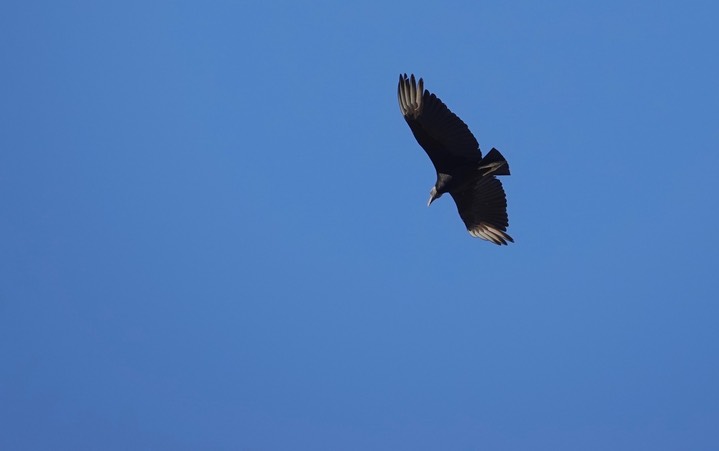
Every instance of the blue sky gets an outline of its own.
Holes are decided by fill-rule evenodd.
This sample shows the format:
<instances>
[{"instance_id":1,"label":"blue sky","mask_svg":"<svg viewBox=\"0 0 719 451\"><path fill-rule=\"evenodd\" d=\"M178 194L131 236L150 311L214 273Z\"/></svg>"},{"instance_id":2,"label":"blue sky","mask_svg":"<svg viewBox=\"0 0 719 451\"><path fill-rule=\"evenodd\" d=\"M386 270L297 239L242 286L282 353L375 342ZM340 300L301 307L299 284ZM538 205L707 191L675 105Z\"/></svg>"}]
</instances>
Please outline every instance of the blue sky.
<instances>
[{"instance_id":1,"label":"blue sky","mask_svg":"<svg viewBox=\"0 0 719 451\"><path fill-rule=\"evenodd\" d=\"M719 74L716 21L719 9L713 2L311 2L8 2L0 8L0 206L0 448L10 450L197 450L395 450L478 449L501 450L707 450L719 448L718 206ZM400 115L395 95L399 72L414 72L470 126L484 151L497 146L511 163L512 176L504 179L514 245L499 247L468 236L450 197L425 206L435 175L431 164Z\"/></svg>"}]
</instances>

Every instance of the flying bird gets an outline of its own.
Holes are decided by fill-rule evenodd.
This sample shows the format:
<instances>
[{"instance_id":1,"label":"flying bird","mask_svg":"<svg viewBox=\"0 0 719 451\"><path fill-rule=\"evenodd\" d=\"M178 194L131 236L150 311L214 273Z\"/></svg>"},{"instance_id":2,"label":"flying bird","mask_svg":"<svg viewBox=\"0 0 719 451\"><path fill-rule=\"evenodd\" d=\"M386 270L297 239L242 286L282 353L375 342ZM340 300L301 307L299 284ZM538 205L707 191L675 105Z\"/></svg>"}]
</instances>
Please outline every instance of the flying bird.
<instances>
[{"instance_id":1,"label":"flying bird","mask_svg":"<svg viewBox=\"0 0 719 451\"><path fill-rule=\"evenodd\" d=\"M425 89L422 77L417 84L414 74L409 77L405 74L399 76L398 93L399 107L415 138L428 155L436 170L437 180L431 191L428 206L445 193L449 193L455 201L460 216L471 236L484 239L499 245L505 245L515 241L506 233L508 221L506 195L501 183L495 176L510 175L509 164L500 152L494 148L483 158L477 141L465 123L457 116L434 94Z\"/></svg>"}]
</instances>

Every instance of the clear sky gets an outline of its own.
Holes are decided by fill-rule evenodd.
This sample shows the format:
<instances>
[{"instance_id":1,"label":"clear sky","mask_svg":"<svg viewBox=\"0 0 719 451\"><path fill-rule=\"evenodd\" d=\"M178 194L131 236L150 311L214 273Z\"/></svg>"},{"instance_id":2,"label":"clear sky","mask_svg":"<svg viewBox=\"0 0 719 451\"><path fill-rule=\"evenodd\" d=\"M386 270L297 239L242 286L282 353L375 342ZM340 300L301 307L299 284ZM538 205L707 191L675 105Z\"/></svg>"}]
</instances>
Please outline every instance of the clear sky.
<instances>
[{"instance_id":1,"label":"clear sky","mask_svg":"<svg viewBox=\"0 0 719 451\"><path fill-rule=\"evenodd\" d=\"M719 64L716 2L603 1L411 2L402 0L350 2L53 2L4 1L0 15L0 450L719 450L719 201ZM511 163L512 176L504 178L513 245L500 247L469 237L449 196L425 207L435 172L398 111L395 86L400 72L414 73L470 126L484 151L497 146Z\"/></svg>"}]
</instances>

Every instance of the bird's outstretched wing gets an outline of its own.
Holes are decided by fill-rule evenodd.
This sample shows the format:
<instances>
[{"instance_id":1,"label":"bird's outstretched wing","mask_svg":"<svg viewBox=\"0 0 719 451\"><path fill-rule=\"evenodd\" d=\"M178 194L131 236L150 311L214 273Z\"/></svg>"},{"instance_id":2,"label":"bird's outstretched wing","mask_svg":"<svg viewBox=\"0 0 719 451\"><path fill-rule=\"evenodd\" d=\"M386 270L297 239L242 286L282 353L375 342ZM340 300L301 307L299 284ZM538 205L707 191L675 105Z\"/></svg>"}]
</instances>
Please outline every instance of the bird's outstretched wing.
<instances>
[{"instance_id":1,"label":"bird's outstretched wing","mask_svg":"<svg viewBox=\"0 0 719 451\"><path fill-rule=\"evenodd\" d=\"M481 159L481 154L477 141L465 123L447 108L445 104L435 95L424 89L423 82L421 78L416 82L414 75L409 76L405 74L399 76L398 93L398 99L401 112L406 120L419 144L424 148L438 172L442 172L446 169L450 169L455 165Z\"/></svg>"},{"instance_id":2,"label":"bird's outstretched wing","mask_svg":"<svg viewBox=\"0 0 719 451\"><path fill-rule=\"evenodd\" d=\"M482 176L462 191L450 192L456 204L460 216L465 224L468 231L472 236L487 240L499 245L504 245L514 241L506 232L508 225L507 205L505 192L500 181L493 176Z\"/></svg>"}]
</instances>

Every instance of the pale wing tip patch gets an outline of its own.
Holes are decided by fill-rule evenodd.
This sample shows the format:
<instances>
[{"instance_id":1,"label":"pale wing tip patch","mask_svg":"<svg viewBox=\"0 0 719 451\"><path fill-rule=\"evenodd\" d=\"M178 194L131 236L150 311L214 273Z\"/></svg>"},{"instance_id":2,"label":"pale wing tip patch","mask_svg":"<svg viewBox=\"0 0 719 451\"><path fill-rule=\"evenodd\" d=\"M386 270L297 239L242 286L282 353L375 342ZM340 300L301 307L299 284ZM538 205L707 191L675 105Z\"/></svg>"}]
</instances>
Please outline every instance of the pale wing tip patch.
<instances>
[{"instance_id":1,"label":"pale wing tip patch","mask_svg":"<svg viewBox=\"0 0 719 451\"><path fill-rule=\"evenodd\" d=\"M422 110L423 80L420 78L418 90L417 82L413 74L409 77L405 74L401 74L398 86L398 99L400 106L401 113L406 117L418 116Z\"/></svg>"},{"instance_id":2,"label":"pale wing tip patch","mask_svg":"<svg viewBox=\"0 0 719 451\"><path fill-rule=\"evenodd\" d=\"M471 229L468 229L469 234L474 237L480 238L494 243L498 245L506 245L510 242L514 242L514 240L506 233L488 224L482 223Z\"/></svg>"}]
</instances>

